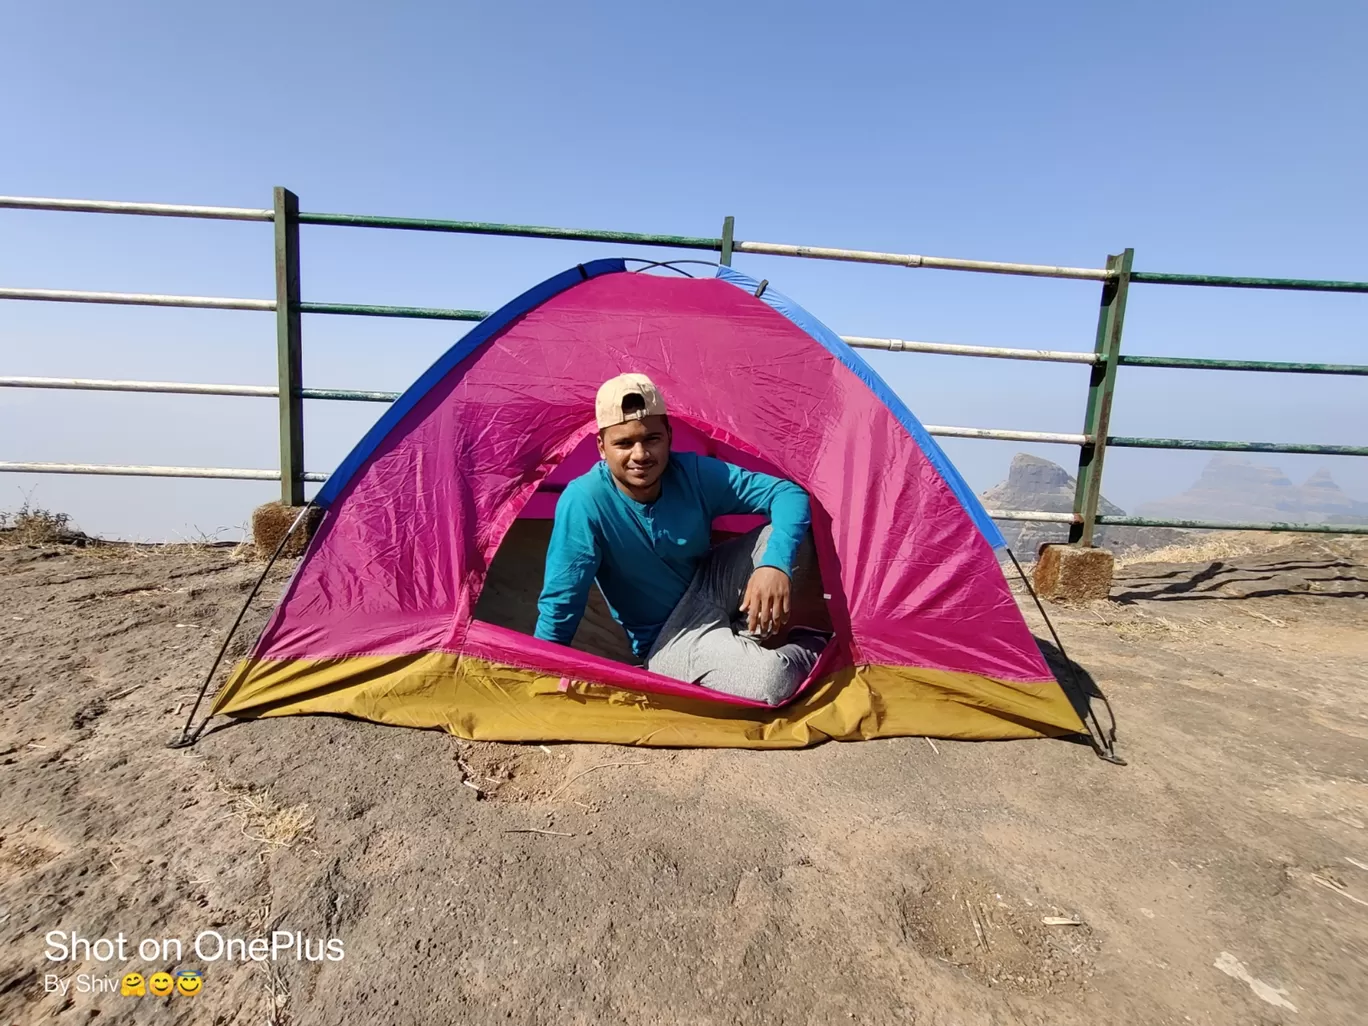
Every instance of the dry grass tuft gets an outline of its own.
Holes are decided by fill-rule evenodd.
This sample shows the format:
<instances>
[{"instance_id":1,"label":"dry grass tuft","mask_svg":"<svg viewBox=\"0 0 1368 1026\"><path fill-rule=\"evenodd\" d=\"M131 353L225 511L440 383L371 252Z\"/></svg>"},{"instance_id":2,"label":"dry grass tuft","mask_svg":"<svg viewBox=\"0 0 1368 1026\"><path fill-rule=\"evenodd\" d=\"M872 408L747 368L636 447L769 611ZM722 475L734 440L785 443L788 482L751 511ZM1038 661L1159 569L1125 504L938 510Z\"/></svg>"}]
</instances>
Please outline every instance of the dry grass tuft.
<instances>
[{"instance_id":1,"label":"dry grass tuft","mask_svg":"<svg viewBox=\"0 0 1368 1026\"><path fill-rule=\"evenodd\" d=\"M7 540L21 544L54 544L70 538L73 533L70 527L71 519L68 514L56 512L33 506L27 496L19 509L12 513L0 513L0 531L7 532Z\"/></svg>"},{"instance_id":2,"label":"dry grass tuft","mask_svg":"<svg viewBox=\"0 0 1368 1026\"><path fill-rule=\"evenodd\" d=\"M273 847L290 848L311 839L315 820L307 804L285 806L276 800L269 790L222 786L222 790L230 796L230 816L241 821L243 836Z\"/></svg>"},{"instance_id":3,"label":"dry grass tuft","mask_svg":"<svg viewBox=\"0 0 1368 1026\"><path fill-rule=\"evenodd\" d=\"M240 562L260 558L251 541L247 523L241 524L236 528L220 527L211 533L198 528L192 528L177 541L161 542L107 540L88 536L74 527L70 514L48 510L34 505L31 496L26 495L20 507L12 512L0 511L0 542L17 545L74 545L94 555L122 558L129 556L146 557L226 550L231 561ZM239 534L238 540L224 539L224 535L235 531Z\"/></svg>"}]
</instances>

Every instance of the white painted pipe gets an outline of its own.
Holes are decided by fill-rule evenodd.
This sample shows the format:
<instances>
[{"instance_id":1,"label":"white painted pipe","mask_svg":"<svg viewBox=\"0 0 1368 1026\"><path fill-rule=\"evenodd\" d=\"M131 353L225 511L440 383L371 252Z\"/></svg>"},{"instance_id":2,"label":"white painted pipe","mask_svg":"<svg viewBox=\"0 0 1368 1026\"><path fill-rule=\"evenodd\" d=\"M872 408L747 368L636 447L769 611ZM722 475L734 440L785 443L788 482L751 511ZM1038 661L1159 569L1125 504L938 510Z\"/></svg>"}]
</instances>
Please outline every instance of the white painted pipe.
<instances>
[{"instance_id":1,"label":"white painted pipe","mask_svg":"<svg viewBox=\"0 0 1368 1026\"><path fill-rule=\"evenodd\" d=\"M928 433L934 436L1001 440L1058 444L1085 445L1090 441L1090 437L1083 434L1057 433L932 425L923 425Z\"/></svg>"},{"instance_id":2,"label":"white painted pipe","mask_svg":"<svg viewBox=\"0 0 1368 1026\"><path fill-rule=\"evenodd\" d=\"M1001 510L987 510L989 517L996 520L1072 524L1082 522L1081 515L1073 513L1057 513L1033 511Z\"/></svg>"},{"instance_id":3,"label":"white painted pipe","mask_svg":"<svg viewBox=\"0 0 1368 1026\"><path fill-rule=\"evenodd\" d=\"M1084 364L1091 365L1101 361L1096 353L1074 351L1034 350L999 347L992 347L857 336L842 336L842 340L853 347L885 350L895 352L921 352L948 355Z\"/></svg>"},{"instance_id":4,"label":"white painted pipe","mask_svg":"<svg viewBox=\"0 0 1368 1026\"><path fill-rule=\"evenodd\" d=\"M31 197L0 196L0 208L125 214L249 221L274 221L274 211L270 209L169 204Z\"/></svg>"},{"instance_id":5,"label":"white painted pipe","mask_svg":"<svg viewBox=\"0 0 1368 1026\"><path fill-rule=\"evenodd\" d=\"M35 289L0 288L0 299L7 299L146 306L265 311L273 311L277 308L275 300L268 300L188 296Z\"/></svg>"},{"instance_id":6,"label":"white painted pipe","mask_svg":"<svg viewBox=\"0 0 1368 1026\"><path fill-rule=\"evenodd\" d=\"M22 462L0 462L0 472L155 477L274 481L280 481L280 471L250 469L164 466ZM316 473L304 473L303 480L311 482L327 481L327 475Z\"/></svg>"},{"instance_id":7,"label":"white painted pipe","mask_svg":"<svg viewBox=\"0 0 1368 1026\"><path fill-rule=\"evenodd\" d=\"M107 379L88 379L21 376L0 376L0 387L32 388L66 390L87 390L135 393L212 395L243 397L276 398L279 393L278 387L271 385L242 385ZM301 398L346 401L394 402L402 393L310 388L301 388Z\"/></svg>"},{"instance_id":8,"label":"white painted pipe","mask_svg":"<svg viewBox=\"0 0 1368 1026\"><path fill-rule=\"evenodd\" d=\"M985 261L872 251L741 241L734 244L734 251L756 254L886 264L916 268L925 268L1046 277L1105 281L1116 277L1117 272L1107 269Z\"/></svg>"},{"instance_id":9,"label":"white painted pipe","mask_svg":"<svg viewBox=\"0 0 1368 1026\"><path fill-rule=\"evenodd\" d=\"M228 385L128 380L2 376L0 380L0 387L40 388L57 389L236 396L265 397L277 397L279 393L277 386Z\"/></svg>"},{"instance_id":10,"label":"white painted pipe","mask_svg":"<svg viewBox=\"0 0 1368 1026\"><path fill-rule=\"evenodd\" d=\"M165 466L19 462L0 462L0 471L6 472L130 476L143 476L189 478L215 478L245 480L280 481L279 471L247 469Z\"/></svg>"}]
</instances>

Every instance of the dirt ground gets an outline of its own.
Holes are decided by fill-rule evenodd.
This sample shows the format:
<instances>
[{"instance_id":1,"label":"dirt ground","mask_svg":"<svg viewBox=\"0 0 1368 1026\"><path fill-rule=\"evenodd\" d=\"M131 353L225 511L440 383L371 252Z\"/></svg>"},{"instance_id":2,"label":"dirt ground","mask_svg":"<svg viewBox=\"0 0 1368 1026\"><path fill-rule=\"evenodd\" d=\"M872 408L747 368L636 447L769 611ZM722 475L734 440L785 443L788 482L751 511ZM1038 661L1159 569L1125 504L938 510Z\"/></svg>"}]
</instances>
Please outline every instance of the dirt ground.
<instances>
[{"instance_id":1,"label":"dirt ground","mask_svg":"<svg viewBox=\"0 0 1368 1026\"><path fill-rule=\"evenodd\" d=\"M1353 1024L1368 1012L1368 544L1328 541L1187 564L1128 564L1108 602L1051 610L1068 650L1112 700L1127 766L1112 766L1070 742L960 743L913 738L768 752L481 744L336 718L290 718L231 724L183 751L166 748L259 566L223 549L0 545L0 1022L224 1023L1039 1024ZM202 971L202 994L142 998L81 991L124 972ZM128 960L51 961L48 932L127 939ZM215 956L217 942L270 938L275 930L304 938L273 962ZM138 954L140 939L182 939L182 958ZM254 632L285 578L276 572L246 626ZM340 961L322 955L327 939L341 941ZM1038 636L1049 637L1034 609L1023 605Z\"/></svg>"}]
</instances>

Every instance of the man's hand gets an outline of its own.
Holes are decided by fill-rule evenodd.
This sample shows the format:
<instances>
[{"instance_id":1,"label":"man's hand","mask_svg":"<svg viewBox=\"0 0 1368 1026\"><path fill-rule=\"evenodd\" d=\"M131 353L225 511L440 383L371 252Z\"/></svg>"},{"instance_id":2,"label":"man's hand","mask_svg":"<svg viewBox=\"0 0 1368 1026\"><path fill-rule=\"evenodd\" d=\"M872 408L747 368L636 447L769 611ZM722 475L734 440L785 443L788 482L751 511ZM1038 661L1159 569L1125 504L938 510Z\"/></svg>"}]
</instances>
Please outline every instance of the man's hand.
<instances>
[{"instance_id":1,"label":"man's hand","mask_svg":"<svg viewBox=\"0 0 1368 1026\"><path fill-rule=\"evenodd\" d=\"M754 571L748 582L740 608L748 614L748 631L752 634L758 633L764 637L770 637L786 623L790 610L790 579L784 572L774 567L762 566Z\"/></svg>"}]
</instances>

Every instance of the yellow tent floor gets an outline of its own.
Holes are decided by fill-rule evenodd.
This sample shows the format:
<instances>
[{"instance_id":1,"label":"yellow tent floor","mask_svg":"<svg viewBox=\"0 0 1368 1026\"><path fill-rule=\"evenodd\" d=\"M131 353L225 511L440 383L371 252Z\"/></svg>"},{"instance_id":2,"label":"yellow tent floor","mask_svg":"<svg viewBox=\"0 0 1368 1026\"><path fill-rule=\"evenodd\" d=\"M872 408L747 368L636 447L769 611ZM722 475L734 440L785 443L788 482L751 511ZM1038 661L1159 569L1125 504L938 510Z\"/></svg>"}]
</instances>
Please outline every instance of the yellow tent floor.
<instances>
[{"instance_id":1,"label":"yellow tent floor","mask_svg":"<svg viewBox=\"0 0 1368 1026\"><path fill-rule=\"evenodd\" d=\"M839 670L791 705L772 710L646 693L580 681L563 688L559 677L454 653L423 653L418 655L353 657L333 660L244 661L214 703L213 712L242 717L319 713L341 714L393 725L443 729L463 738L505 741L575 740L638 745L760 748L801 747L828 739L853 740L912 735L967 739L1010 739L1083 733L1084 727L1056 681L1020 685L969 674L868 665Z\"/></svg>"}]
</instances>

